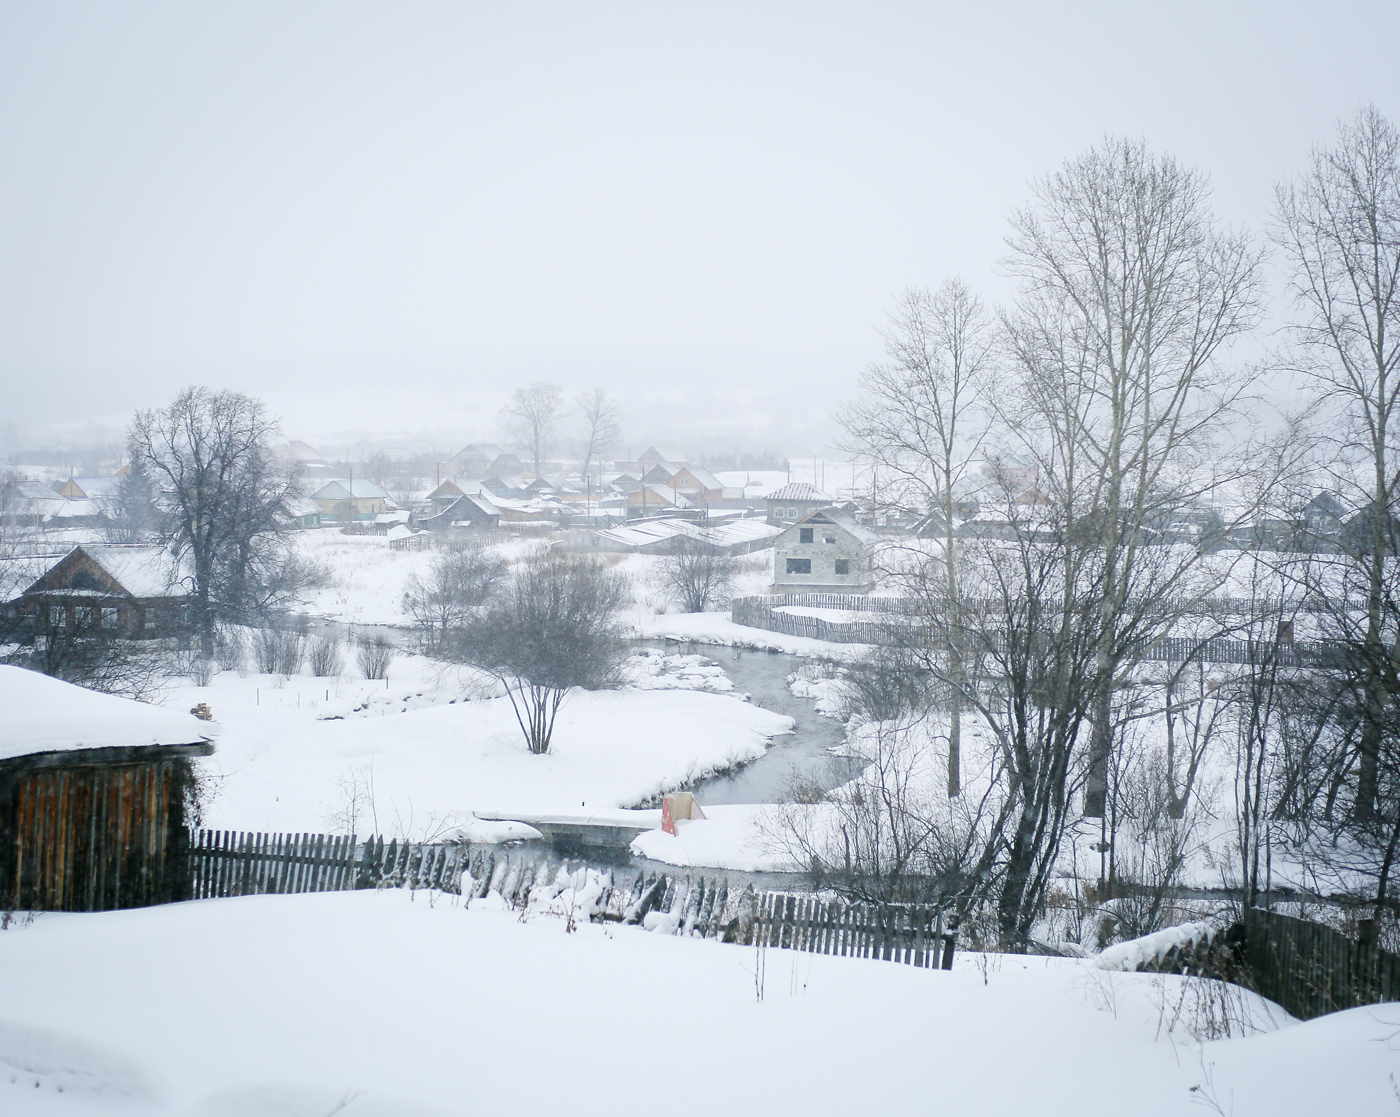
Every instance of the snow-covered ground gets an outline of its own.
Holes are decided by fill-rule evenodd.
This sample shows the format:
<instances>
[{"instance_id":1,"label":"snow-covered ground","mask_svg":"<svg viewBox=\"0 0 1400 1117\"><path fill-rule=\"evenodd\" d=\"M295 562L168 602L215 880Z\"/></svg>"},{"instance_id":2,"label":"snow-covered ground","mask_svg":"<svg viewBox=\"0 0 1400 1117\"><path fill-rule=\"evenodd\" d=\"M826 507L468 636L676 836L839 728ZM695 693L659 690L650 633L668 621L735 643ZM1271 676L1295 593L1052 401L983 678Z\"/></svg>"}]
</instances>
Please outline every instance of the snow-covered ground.
<instances>
[{"instance_id":1,"label":"snow-covered ground","mask_svg":"<svg viewBox=\"0 0 1400 1117\"><path fill-rule=\"evenodd\" d=\"M620 1113L656 1109L675 1114L891 1113L1184 1115L1201 1111L1247 1117L1395 1113L1394 1076L1400 1061L1400 1005L1374 1006L1299 1024L1247 993L1217 1013L1176 977L1103 972L1076 960L963 954L950 972L649 934L637 928L569 923L552 915L522 919L488 900L464 910L455 896L388 891L203 901L98 915L47 915L1 933L0 1110L9 1117L70 1117L168 1114L189 1117L388 1117ZM1208 1039L1212 1020L1232 1019L1232 1038Z\"/></svg>"},{"instance_id":2,"label":"snow-covered ground","mask_svg":"<svg viewBox=\"0 0 1400 1117\"><path fill-rule=\"evenodd\" d=\"M218 724L217 753L201 763L209 777L204 823L212 828L293 832L354 831L428 837L488 811L548 812L629 806L760 755L774 735L790 732L792 719L744 702L718 668L700 656L652 654L633 658L632 685L616 691L573 694L559 713L550 754L529 755L507 699L478 674L415 655L400 655L391 665L389 682L220 673L209 687L174 686L161 699L176 710L207 702Z\"/></svg>"}]
</instances>

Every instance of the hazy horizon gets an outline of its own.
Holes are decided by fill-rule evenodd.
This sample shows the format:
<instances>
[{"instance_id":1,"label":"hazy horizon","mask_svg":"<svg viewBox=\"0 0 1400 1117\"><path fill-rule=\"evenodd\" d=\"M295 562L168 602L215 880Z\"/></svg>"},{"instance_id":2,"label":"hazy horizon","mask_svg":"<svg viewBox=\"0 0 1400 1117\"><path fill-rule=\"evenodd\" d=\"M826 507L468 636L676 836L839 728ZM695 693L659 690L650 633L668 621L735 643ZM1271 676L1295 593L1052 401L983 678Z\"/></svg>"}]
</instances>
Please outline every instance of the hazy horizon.
<instances>
[{"instance_id":1,"label":"hazy horizon","mask_svg":"<svg viewBox=\"0 0 1400 1117\"><path fill-rule=\"evenodd\" d=\"M1394 6L1334 4L1324 22L1300 4L959 8L912 4L653 7L646 5L248 4L5 5L0 11L0 137L10 158L0 188L6 221L0 275L4 426L30 434L124 424L134 408L159 405L190 382L260 395L294 438L499 438L498 410L513 387L544 378L571 392L601 384L624 401L625 441L778 447L798 455L830 446L832 410L880 348L876 330L900 289L960 274L992 303L1013 293L998 269L1008 210L1027 199L1027 183L1111 132L1141 137L1211 175L1217 215L1263 232L1273 187L1364 102L1400 111L1389 48L1400 25Z\"/></svg>"}]
</instances>

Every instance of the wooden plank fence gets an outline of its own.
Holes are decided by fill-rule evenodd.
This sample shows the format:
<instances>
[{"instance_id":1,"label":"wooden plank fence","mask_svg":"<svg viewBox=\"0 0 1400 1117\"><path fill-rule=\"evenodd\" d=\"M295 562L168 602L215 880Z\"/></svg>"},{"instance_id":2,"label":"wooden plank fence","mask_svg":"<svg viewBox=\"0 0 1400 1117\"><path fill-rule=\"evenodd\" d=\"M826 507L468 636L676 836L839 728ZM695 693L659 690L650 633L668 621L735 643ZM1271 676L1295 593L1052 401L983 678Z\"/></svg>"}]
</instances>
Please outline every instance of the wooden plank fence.
<instances>
[{"instance_id":1,"label":"wooden plank fence","mask_svg":"<svg viewBox=\"0 0 1400 1117\"><path fill-rule=\"evenodd\" d=\"M462 846L388 841L376 836L358 844L354 836L331 836L320 834L276 834L200 830L191 836L189 851L193 898L204 898L349 890L379 887L437 888L456 892L461 870Z\"/></svg>"},{"instance_id":2,"label":"wooden plank fence","mask_svg":"<svg viewBox=\"0 0 1400 1117\"><path fill-rule=\"evenodd\" d=\"M839 643L883 644L896 642L891 638L898 630L900 616L908 615L904 607L860 607L844 595L813 594L803 595L790 594L738 598L731 603L731 618L735 623L789 635ZM1269 663L1287 667L1333 668L1339 665L1344 648L1321 641L1299 641L1291 644L1225 639L1200 640L1183 637L1168 637L1155 642L1136 653L1143 661L1182 662L1188 659L1201 662L1259 665ZM838 621L781 611L785 607L834 608L886 616L886 620Z\"/></svg>"},{"instance_id":3,"label":"wooden plank fence","mask_svg":"<svg viewBox=\"0 0 1400 1117\"><path fill-rule=\"evenodd\" d=\"M545 851L445 843L414 843L311 834L274 834L201 830L190 837L193 896L205 898L401 887L433 889L462 894L466 902L494 893L515 909L547 912L595 921L664 926L673 933L728 942L842 956L879 959L928 968L951 968L957 927L938 906L853 904L827 896L758 890L722 872L674 874L598 866Z\"/></svg>"},{"instance_id":4,"label":"wooden plank fence","mask_svg":"<svg viewBox=\"0 0 1400 1117\"><path fill-rule=\"evenodd\" d=\"M1400 1000L1400 957L1370 944L1359 942L1329 927L1260 908L1246 908L1243 917L1244 956L1256 990L1300 1019L1310 1019L1324 1014L1363 1005Z\"/></svg>"}]
</instances>

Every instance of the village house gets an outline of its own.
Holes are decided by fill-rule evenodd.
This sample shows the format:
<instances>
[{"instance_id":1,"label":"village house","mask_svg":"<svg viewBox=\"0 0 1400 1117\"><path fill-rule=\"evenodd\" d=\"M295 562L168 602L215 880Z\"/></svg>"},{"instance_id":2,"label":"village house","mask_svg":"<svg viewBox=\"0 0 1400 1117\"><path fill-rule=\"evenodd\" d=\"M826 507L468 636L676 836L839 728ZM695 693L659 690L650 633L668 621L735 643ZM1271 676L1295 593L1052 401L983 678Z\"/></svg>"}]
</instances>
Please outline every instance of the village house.
<instances>
[{"instance_id":1,"label":"village house","mask_svg":"<svg viewBox=\"0 0 1400 1117\"><path fill-rule=\"evenodd\" d=\"M812 512L784 530L774 541L774 570L773 593L821 592L826 593L867 593L874 585L871 553L877 538L872 532L858 525L852 517L828 508Z\"/></svg>"},{"instance_id":2,"label":"village house","mask_svg":"<svg viewBox=\"0 0 1400 1117\"><path fill-rule=\"evenodd\" d=\"M370 481L356 478L329 481L315 492L312 498L320 509L324 517L343 522L353 520L370 520L386 510L389 502L387 492Z\"/></svg>"},{"instance_id":3,"label":"village house","mask_svg":"<svg viewBox=\"0 0 1400 1117\"><path fill-rule=\"evenodd\" d=\"M790 483L770 493L766 496L767 518L770 523L788 524L804 518L811 513L821 508L830 507L833 503L832 498L809 483Z\"/></svg>"},{"instance_id":4,"label":"village house","mask_svg":"<svg viewBox=\"0 0 1400 1117\"><path fill-rule=\"evenodd\" d=\"M721 502L725 495L725 491L720 481L710 472L700 467L686 464L674 471L666 483L673 489L695 504L704 505Z\"/></svg>"},{"instance_id":5,"label":"village house","mask_svg":"<svg viewBox=\"0 0 1400 1117\"><path fill-rule=\"evenodd\" d=\"M76 546L40 576L24 592L5 606L8 618L23 633L95 630L121 637L137 639L166 637L181 631L187 619L190 600L187 578L167 551L158 546L105 544Z\"/></svg>"},{"instance_id":6,"label":"village house","mask_svg":"<svg viewBox=\"0 0 1400 1117\"><path fill-rule=\"evenodd\" d=\"M644 484L626 494L626 506L629 516L634 515L646 516L670 511L687 510L694 507L693 502L667 485Z\"/></svg>"}]
</instances>

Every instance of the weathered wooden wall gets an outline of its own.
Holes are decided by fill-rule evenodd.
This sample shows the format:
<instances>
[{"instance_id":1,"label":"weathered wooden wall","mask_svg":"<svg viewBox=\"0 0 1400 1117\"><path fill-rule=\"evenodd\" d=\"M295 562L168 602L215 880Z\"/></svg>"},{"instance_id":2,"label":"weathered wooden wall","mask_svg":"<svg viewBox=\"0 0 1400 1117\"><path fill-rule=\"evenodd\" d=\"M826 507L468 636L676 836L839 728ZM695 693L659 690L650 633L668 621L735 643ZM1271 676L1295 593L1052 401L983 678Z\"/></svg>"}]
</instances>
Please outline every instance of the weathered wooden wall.
<instances>
[{"instance_id":1,"label":"weathered wooden wall","mask_svg":"<svg viewBox=\"0 0 1400 1117\"><path fill-rule=\"evenodd\" d=\"M125 763L9 766L0 782L0 905L15 909L57 911L100 911L150 905L186 898L189 893L188 863L185 853L185 798L190 776L188 760L170 757Z\"/></svg>"}]
</instances>

